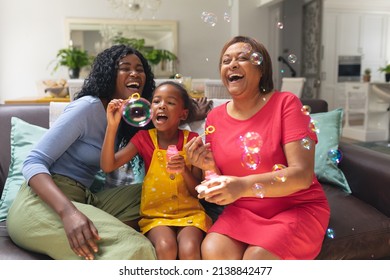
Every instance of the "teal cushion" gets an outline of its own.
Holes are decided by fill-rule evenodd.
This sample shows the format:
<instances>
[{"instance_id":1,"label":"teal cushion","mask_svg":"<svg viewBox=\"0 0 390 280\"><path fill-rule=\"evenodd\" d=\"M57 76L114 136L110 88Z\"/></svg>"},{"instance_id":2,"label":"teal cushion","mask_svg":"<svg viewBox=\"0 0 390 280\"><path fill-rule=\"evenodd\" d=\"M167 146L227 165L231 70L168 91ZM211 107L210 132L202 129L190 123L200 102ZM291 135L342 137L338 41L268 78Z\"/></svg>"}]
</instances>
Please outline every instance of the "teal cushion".
<instances>
[{"instance_id":1,"label":"teal cushion","mask_svg":"<svg viewBox=\"0 0 390 280\"><path fill-rule=\"evenodd\" d=\"M26 157L35 144L48 129L33 125L28 123L18 118L12 116L11 121L10 146L11 146L11 160L8 174L0 202L0 221L6 220L9 208L15 197L20 187L24 181L24 178L21 172L23 162Z\"/></svg>"},{"instance_id":2,"label":"teal cushion","mask_svg":"<svg viewBox=\"0 0 390 280\"><path fill-rule=\"evenodd\" d=\"M322 183L328 183L340 188L347 193L351 193L351 190L343 172L338 167L338 163L328 156L329 151L339 151L339 141L341 137L342 130L343 108L339 108L332 111L321 113L310 114L313 121L314 120L317 131L318 142L316 146L315 157L315 172L319 181Z\"/></svg>"}]
</instances>

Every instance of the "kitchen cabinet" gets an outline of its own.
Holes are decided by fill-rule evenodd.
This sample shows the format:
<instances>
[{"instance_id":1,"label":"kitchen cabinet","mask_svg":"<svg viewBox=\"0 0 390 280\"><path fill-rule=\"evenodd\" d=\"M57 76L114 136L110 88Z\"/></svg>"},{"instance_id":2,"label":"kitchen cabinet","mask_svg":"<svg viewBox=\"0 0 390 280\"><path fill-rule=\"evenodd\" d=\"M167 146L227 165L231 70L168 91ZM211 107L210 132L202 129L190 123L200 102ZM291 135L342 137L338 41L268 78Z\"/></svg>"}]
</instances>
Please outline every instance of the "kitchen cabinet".
<instances>
[{"instance_id":1,"label":"kitchen cabinet","mask_svg":"<svg viewBox=\"0 0 390 280\"><path fill-rule=\"evenodd\" d=\"M338 82L338 60L339 56L353 56L357 55L361 56L361 74L367 67L372 70L371 81L384 81L384 75L376 70L385 64L390 58L388 37L390 25L390 15L367 11L363 12L338 11L334 9L328 10L324 10L322 39L323 45L323 55L321 64L321 90L320 97L326 100L329 105L329 109L334 109L340 107L345 107L345 82Z\"/></svg>"}]
</instances>

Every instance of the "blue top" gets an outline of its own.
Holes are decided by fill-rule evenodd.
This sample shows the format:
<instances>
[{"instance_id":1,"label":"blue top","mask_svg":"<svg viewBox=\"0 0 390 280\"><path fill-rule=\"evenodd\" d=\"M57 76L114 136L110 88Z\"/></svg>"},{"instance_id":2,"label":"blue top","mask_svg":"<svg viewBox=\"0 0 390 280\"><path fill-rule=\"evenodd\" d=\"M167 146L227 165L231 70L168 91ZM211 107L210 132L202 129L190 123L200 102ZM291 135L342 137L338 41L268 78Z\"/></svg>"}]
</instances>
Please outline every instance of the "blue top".
<instances>
[{"instance_id":1,"label":"blue top","mask_svg":"<svg viewBox=\"0 0 390 280\"><path fill-rule=\"evenodd\" d=\"M75 180L89 188L93 181L96 174L100 169L100 160L101 150L107 125L106 112L100 99L92 96L85 96L70 103L66 107L64 111L37 144L24 161L22 171L25 178L28 182L35 175L40 173L53 174L60 174L66 176Z\"/></svg>"}]
</instances>

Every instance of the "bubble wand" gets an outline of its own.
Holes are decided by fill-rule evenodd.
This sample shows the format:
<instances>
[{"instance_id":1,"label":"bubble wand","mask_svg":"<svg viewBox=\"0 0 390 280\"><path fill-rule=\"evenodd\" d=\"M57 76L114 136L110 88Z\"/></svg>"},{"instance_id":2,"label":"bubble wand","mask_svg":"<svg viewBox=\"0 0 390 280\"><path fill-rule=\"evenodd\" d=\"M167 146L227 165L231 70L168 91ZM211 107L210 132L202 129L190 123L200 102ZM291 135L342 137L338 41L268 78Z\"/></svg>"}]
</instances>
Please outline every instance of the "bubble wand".
<instances>
[{"instance_id":1,"label":"bubble wand","mask_svg":"<svg viewBox=\"0 0 390 280\"><path fill-rule=\"evenodd\" d=\"M215 132L215 127L211 125L207 127L206 128L203 134L199 135L200 137L204 137L204 136Z\"/></svg>"}]
</instances>

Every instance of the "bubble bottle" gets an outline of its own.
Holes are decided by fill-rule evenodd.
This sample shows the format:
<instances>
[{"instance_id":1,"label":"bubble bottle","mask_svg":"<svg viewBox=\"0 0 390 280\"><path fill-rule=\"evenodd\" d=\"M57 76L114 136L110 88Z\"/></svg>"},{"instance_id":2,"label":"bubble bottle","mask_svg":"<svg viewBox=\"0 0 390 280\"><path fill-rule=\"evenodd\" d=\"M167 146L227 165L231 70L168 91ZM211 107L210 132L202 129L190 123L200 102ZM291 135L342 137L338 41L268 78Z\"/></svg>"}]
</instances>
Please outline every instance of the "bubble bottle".
<instances>
[{"instance_id":1,"label":"bubble bottle","mask_svg":"<svg viewBox=\"0 0 390 280\"><path fill-rule=\"evenodd\" d=\"M205 173L205 179L208 180L209 180L219 177L219 175L213 171L211 170L206 170Z\"/></svg>"},{"instance_id":2,"label":"bubble bottle","mask_svg":"<svg viewBox=\"0 0 390 280\"><path fill-rule=\"evenodd\" d=\"M169 145L166 152L166 156L167 162L169 162L171 157L172 157L178 154L179 153L177 148L176 145ZM172 171L167 168L167 172L173 174L171 173L176 173Z\"/></svg>"},{"instance_id":3,"label":"bubble bottle","mask_svg":"<svg viewBox=\"0 0 390 280\"><path fill-rule=\"evenodd\" d=\"M150 122L152 118L152 114L151 105L149 101L145 99L140 97L139 93L133 93L129 99L124 102L121 109L122 111L122 116L125 121L129 124L136 127L142 127L146 125Z\"/></svg>"}]
</instances>

